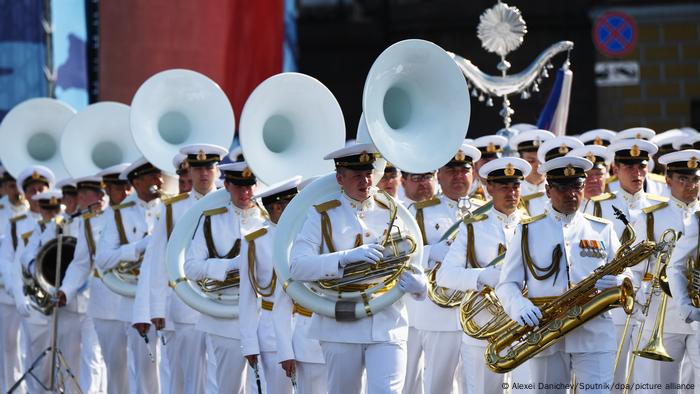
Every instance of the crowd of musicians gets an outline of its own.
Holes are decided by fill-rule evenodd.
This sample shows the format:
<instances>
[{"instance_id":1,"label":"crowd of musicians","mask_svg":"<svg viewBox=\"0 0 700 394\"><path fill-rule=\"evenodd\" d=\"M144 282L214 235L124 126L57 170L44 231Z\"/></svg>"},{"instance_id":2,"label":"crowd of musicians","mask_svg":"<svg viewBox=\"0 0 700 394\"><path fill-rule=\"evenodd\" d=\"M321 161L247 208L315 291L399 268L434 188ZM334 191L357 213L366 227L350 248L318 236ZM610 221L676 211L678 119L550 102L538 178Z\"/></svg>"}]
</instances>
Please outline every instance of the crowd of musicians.
<instances>
[{"instance_id":1,"label":"crowd of musicians","mask_svg":"<svg viewBox=\"0 0 700 394\"><path fill-rule=\"evenodd\" d=\"M51 319L31 304L23 277L35 274L39 250L59 235L77 238L73 258L54 298L61 312L56 340L61 351L59 371L67 392L79 392L72 380L86 393L292 393L438 393L563 392L573 383L580 392L624 391L624 382L636 386L635 392L677 392L700 382L700 351L695 324L700 318L688 258L698 259L700 164L700 133L688 128L656 134L652 129L594 130L575 136L559 136L521 123L511 141L495 134L465 141L448 163L427 173L411 173L387 164L376 188L371 181L378 155L373 144L352 143L325 156L335 164L339 196L311 207L291 247L290 268L291 281L317 281L338 278L354 264L380 262L386 252L379 240L401 223L391 216L391 204L402 204L417 221L423 245L422 261L401 272L394 284L406 294L393 304L354 321L339 320L301 307L285 293L286 285L276 278L272 253L277 224L287 205L309 182L298 176L271 186L258 187L255 173L235 152L230 164L220 164L229 152L224 147L208 144L185 145L173 159L179 178L179 194L166 198L161 194L164 174L145 158L107 168L87 178L56 180L50 168L32 164L18 174L2 173L0 266L5 288L0 293L0 389L5 393L30 367L33 377L24 379L18 392L41 393L51 371L44 353L51 345ZM653 257L613 275L601 275L594 284L600 293L631 282L637 295L630 320L621 307L598 315L507 374L492 372L484 358L488 342L464 334L458 308L438 307L428 295L427 274L437 265L436 286L466 292L493 289L509 318L520 327L539 325L543 307L613 260L619 248L629 240L631 227L637 241L661 242L662 233L671 228L680 236L665 269L672 296L667 302L662 337L672 362L632 356L651 337L661 298L653 284L655 273ZM199 200L218 189L226 188L231 202L203 212L186 253L184 268L187 279L224 281L235 269L240 275L237 319L213 317L192 309L173 292L165 262L168 240L179 219ZM100 276L120 263L141 261L135 298L120 295L105 286ZM443 236L457 222L459 231L447 239ZM614 216L614 209L623 212L630 226Z\"/></svg>"}]
</instances>

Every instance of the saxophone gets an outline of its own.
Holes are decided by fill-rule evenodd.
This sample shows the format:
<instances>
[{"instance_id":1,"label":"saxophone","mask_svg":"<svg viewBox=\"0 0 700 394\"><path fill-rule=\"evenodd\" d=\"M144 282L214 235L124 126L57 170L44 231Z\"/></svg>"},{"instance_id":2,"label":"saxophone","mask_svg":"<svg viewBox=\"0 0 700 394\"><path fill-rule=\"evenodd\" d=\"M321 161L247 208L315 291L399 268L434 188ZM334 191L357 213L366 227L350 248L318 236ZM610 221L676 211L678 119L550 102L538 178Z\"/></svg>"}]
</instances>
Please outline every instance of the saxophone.
<instances>
[{"instance_id":1,"label":"saxophone","mask_svg":"<svg viewBox=\"0 0 700 394\"><path fill-rule=\"evenodd\" d=\"M496 329L496 334L488 338L489 343L485 352L485 358L488 366L493 372L504 373L512 370L540 352L556 343L568 333L608 310L621 306L627 314L632 313L634 305L634 289L630 280L626 278L621 286L600 291L595 288L596 281L606 275L618 275L625 270L649 258L657 249L657 243L645 240L632 246L636 238L634 230L620 210L614 208L616 217L623 222L631 235L620 247L612 261L600 267L570 290L559 296L552 301L540 307L543 316L538 327L522 326L507 317L502 309L495 318L506 322Z\"/></svg>"}]
</instances>

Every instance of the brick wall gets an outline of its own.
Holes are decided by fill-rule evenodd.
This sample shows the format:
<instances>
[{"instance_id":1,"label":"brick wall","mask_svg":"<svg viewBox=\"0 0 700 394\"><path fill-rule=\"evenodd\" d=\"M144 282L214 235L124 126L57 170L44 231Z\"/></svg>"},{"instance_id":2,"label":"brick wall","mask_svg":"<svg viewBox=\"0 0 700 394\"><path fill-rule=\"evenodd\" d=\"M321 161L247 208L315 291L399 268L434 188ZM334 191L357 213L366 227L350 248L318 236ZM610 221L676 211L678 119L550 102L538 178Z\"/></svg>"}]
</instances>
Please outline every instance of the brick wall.
<instances>
[{"instance_id":1,"label":"brick wall","mask_svg":"<svg viewBox=\"0 0 700 394\"><path fill-rule=\"evenodd\" d=\"M598 122L600 127L619 129L635 126L647 126L659 132L672 128L691 125L699 128L700 119L691 119L691 100L700 100L700 5L687 4L680 5L628 7L597 9L590 13L593 21L603 12L613 10L625 12L634 18L638 27L638 42L634 51L620 60L632 60L640 63L640 84L633 86L611 87L597 87ZM600 53L596 53L597 61L614 61Z\"/></svg>"}]
</instances>

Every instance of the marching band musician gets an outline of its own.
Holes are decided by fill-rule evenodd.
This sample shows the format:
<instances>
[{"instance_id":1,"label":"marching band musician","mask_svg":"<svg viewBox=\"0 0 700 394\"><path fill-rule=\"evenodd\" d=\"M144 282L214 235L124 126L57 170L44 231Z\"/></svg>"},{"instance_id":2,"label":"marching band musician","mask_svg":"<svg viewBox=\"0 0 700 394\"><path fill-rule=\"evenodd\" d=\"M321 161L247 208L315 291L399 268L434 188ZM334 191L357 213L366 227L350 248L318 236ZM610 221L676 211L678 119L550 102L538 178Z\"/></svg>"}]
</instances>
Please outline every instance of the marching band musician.
<instances>
[{"instance_id":1,"label":"marching band musician","mask_svg":"<svg viewBox=\"0 0 700 394\"><path fill-rule=\"evenodd\" d=\"M593 167L586 173L586 178L584 184L584 200L582 207L586 206L592 198L599 196L605 192L606 182L609 175L609 159L607 149L600 145L584 145L583 147L577 148L567 153L567 156L573 156L585 158L593 163Z\"/></svg>"},{"instance_id":2,"label":"marching band musician","mask_svg":"<svg viewBox=\"0 0 700 394\"><path fill-rule=\"evenodd\" d=\"M378 183L377 186L380 190L382 190L394 198L400 201L399 194L399 190L401 186L401 171L390 163L387 162L385 167L383 176Z\"/></svg>"},{"instance_id":3,"label":"marching band musician","mask_svg":"<svg viewBox=\"0 0 700 394\"><path fill-rule=\"evenodd\" d=\"M292 247L290 270L292 280L313 281L343 277L344 267L360 262L377 262L383 258L383 247L375 242L392 229L385 226L391 222L389 209L377 202L371 183L375 149L372 144L357 144L330 153L324 159L335 161L337 181L341 188L341 197L319 204L309 211L305 222ZM326 362L328 375L328 388L339 393L360 393L363 371L367 373L367 393L401 393L405 377L406 353L406 342L408 334L408 319L403 300L399 299L394 304L367 317L354 321L338 321L332 318L314 314L309 336L320 341ZM399 277L397 285L403 291L420 300L426 295L426 281L421 271L413 267L411 272L403 271ZM396 203L389 199L388 204Z\"/></svg>"},{"instance_id":4,"label":"marching band musician","mask_svg":"<svg viewBox=\"0 0 700 394\"><path fill-rule=\"evenodd\" d=\"M404 393L420 392L424 390L428 393L437 392L446 393L450 392L459 360L459 348L462 332L455 309L439 307L428 298L418 301L407 298L406 302L409 313L409 338L407 344L407 355L408 359L406 381L404 388ZM465 142L450 161L439 169L437 175L442 191L441 195L430 195L412 203L408 202L414 196L412 174L406 173L407 208L415 217L420 229L424 244L423 271L431 270L437 263L443 260L449 248L448 240L440 241L445 232L458 220L467 214L470 207L473 209L484 204L481 200L473 199L465 206L460 200L466 200L472 181L472 164L480 159L482 152ZM423 370L424 382L418 380L421 357L424 359ZM425 185L419 184L415 187L420 187Z\"/></svg>"},{"instance_id":5,"label":"marching band musician","mask_svg":"<svg viewBox=\"0 0 700 394\"><path fill-rule=\"evenodd\" d=\"M506 252L496 293L509 317L521 325L537 326L543 316L538 306L549 302L569 290L599 267L613 260L620 243L609 221L582 214L579 209L583 196L583 186L585 174L593 165L588 160L576 157L560 157L548 161L539 166L539 171L547 176L547 191L550 201L542 215L522 220ZM533 381L564 385L571 382L573 372L578 382L595 386L587 392L609 392L601 385L612 385L616 343L612 320L607 312L594 318L566 336L562 340L528 361ZM623 278L632 277L627 269L622 275L604 275L594 284L597 289L602 290L621 285ZM526 298L521 292L526 285L528 293Z\"/></svg>"},{"instance_id":6,"label":"marching band musician","mask_svg":"<svg viewBox=\"0 0 700 394\"><path fill-rule=\"evenodd\" d=\"M478 177L480 167L490 161L499 158L508 142L507 138L499 135L486 135L478 138L471 142L471 145L477 148L481 153L481 158L474 162L474 172L477 178L473 183L470 193L470 196L478 198L486 202L491 199L483 185L484 180Z\"/></svg>"},{"instance_id":7,"label":"marching band musician","mask_svg":"<svg viewBox=\"0 0 700 394\"><path fill-rule=\"evenodd\" d=\"M204 392L206 381L206 344L204 332L195 328L200 313L187 306L168 286L168 278L165 259L168 239L178 220L186 213L189 208L206 195L216 190L215 181L220 173L216 166L227 153L226 149L215 145L205 144L194 144L181 147L180 154L184 159L177 169L181 175L186 171L192 190L164 200L160 209L159 220L155 225L149 246L144 256L143 269L150 269L149 281L145 283L150 292L150 319L157 331L165 330L167 334L167 344L164 348L170 373L170 393L197 393Z\"/></svg>"},{"instance_id":8,"label":"marching band musician","mask_svg":"<svg viewBox=\"0 0 700 394\"><path fill-rule=\"evenodd\" d=\"M108 291L96 276L91 275L94 269L92 265L95 252L95 240L101 230L98 217L102 212L104 192L102 188L102 178L97 176L76 179L77 198L79 210L84 213L76 220L78 232L74 234L77 240L72 260L68 267L63 281L56 295L59 307L75 304L78 293L83 291L88 295L86 316L83 321L80 332L81 338L80 385L84 392L91 393L98 393L103 392L107 389L106 380L106 367L95 328L95 322L93 318L94 303L100 299L100 291ZM104 309L109 307L103 304Z\"/></svg>"},{"instance_id":9,"label":"marching band musician","mask_svg":"<svg viewBox=\"0 0 700 394\"><path fill-rule=\"evenodd\" d=\"M646 239L648 235L645 216L642 210L668 200L665 198L647 193L643 189L648 169L648 162L650 158L658 149L654 144L642 139L624 139L614 142L606 148L608 157L612 158L620 188L617 192L604 193L591 199L583 209L584 212L603 218L614 218L613 206L621 210L635 229L637 240ZM623 339L623 334L627 315L621 310L611 312L617 331L618 343L622 343L619 363L615 372L615 383L624 383L626 376L628 355L635 329L629 329ZM614 220L613 227L620 240L627 239L625 225L618 220ZM637 322L632 320L631 327L637 327Z\"/></svg>"},{"instance_id":10,"label":"marching band musician","mask_svg":"<svg viewBox=\"0 0 700 394\"><path fill-rule=\"evenodd\" d=\"M520 203L526 214L534 216L542 213L546 204L547 200L545 192L545 177L537 171L540 163L537 154L539 147L545 142L556 137L548 130L532 129L525 131L521 132L510 139L510 145L511 149L518 152L521 158L530 164L531 170L526 178L520 183L521 191Z\"/></svg>"},{"instance_id":11,"label":"marching band musician","mask_svg":"<svg viewBox=\"0 0 700 394\"><path fill-rule=\"evenodd\" d=\"M14 382L20 378L21 374L20 354L18 344L18 335L20 324L20 319L12 296L11 281L5 272L6 265L0 259L0 273L4 282L0 290L0 391L6 392ZM6 239L4 231L9 223L10 218L17 217L25 214L28 209L28 204L19 190L15 178L0 165L0 179L2 183L3 196L1 200L3 205L0 209L0 239Z\"/></svg>"},{"instance_id":12,"label":"marching band musician","mask_svg":"<svg viewBox=\"0 0 700 394\"><path fill-rule=\"evenodd\" d=\"M665 197L669 195L665 181L665 177L661 175L651 173L650 171L647 171L644 181L643 190L646 192ZM635 127L623 130L617 133L613 139L612 143L618 142L624 140L634 139L639 140L651 141L656 134L654 130L643 127ZM616 192L622 187L617 177L617 165L613 161L613 169L615 175L608 179L608 189L612 192Z\"/></svg>"},{"instance_id":13,"label":"marching band musician","mask_svg":"<svg viewBox=\"0 0 700 394\"><path fill-rule=\"evenodd\" d=\"M78 234L78 223L76 219L82 214L81 210L79 208L77 194L78 194L75 181L71 178L66 178L56 183L55 188L61 191L62 195L62 203L64 208L62 214L64 222L64 225L71 227L70 232L72 234Z\"/></svg>"},{"instance_id":14,"label":"marching band musician","mask_svg":"<svg viewBox=\"0 0 700 394\"><path fill-rule=\"evenodd\" d=\"M225 178L224 186L231 196L231 202L225 206L205 211L187 253L184 269L187 278L193 280L213 279L223 281L227 276L228 272L239 269L239 259L234 258L239 255L241 243L245 241L245 235L262 227L264 221L263 212L255 203L253 196L257 180L245 161L217 166ZM246 361L241 352L239 319L222 319L200 313L196 328L206 333L206 346L208 358L215 360L217 389L219 393L237 393L243 389L245 380Z\"/></svg>"},{"instance_id":15,"label":"marching band musician","mask_svg":"<svg viewBox=\"0 0 700 394\"><path fill-rule=\"evenodd\" d=\"M241 343L243 354L251 365L262 363L265 378L266 388L263 392L272 393L292 393L291 380L285 375L285 371L277 365L277 342L275 338L274 320L273 316L275 293L283 290L278 286L272 259L274 237L277 223L289 201L298 193L297 188L302 178L297 176L289 180L280 182L255 196L259 198L269 214L269 219L265 221L262 227L245 235L245 241L241 243L241 249L239 261L240 283L240 299L239 306L241 325ZM258 298L261 298L261 310L258 309ZM284 359L293 362L293 357ZM294 367L286 366L288 370Z\"/></svg>"},{"instance_id":16,"label":"marching band musician","mask_svg":"<svg viewBox=\"0 0 700 394\"><path fill-rule=\"evenodd\" d=\"M616 135L616 132L606 129L595 129L584 132L577 138L585 145L595 145L605 147L609 146Z\"/></svg>"},{"instance_id":17,"label":"marching band musician","mask_svg":"<svg viewBox=\"0 0 700 394\"><path fill-rule=\"evenodd\" d=\"M192 181L189 169L189 165L186 161L187 156L179 152L173 159L173 165L176 169L176 174L178 177L178 194L189 193L192 189Z\"/></svg>"},{"instance_id":18,"label":"marching band musician","mask_svg":"<svg viewBox=\"0 0 700 394\"><path fill-rule=\"evenodd\" d=\"M643 209L648 232L647 239L659 242L663 232L669 228L684 236L697 228L698 224L695 213L698 209L698 194L700 182L700 150L685 150L666 154L660 157L659 162L666 168L666 180L671 194L669 202L661 202ZM645 383L661 383L661 384L681 382L681 362L686 354L692 364L700 366L700 351L694 338L692 326L685 321L687 306L680 308L678 303L668 301L664 321L663 341L665 348L674 361L661 362L642 357L638 358L634 367L635 377ZM644 327L641 344L647 343L651 335L661 298L661 294L654 294L647 314L647 322ZM632 269L637 271L647 269L641 273L645 280L637 295L637 300L645 300L650 291L651 277L654 273L654 259L650 259L650 264L639 264ZM661 390L655 389L654 392L678 392L675 388ZM682 314L684 319L678 319Z\"/></svg>"},{"instance_id":19,"label":"marching band musician","mask_svg":"<svg viewBox=\"0 0 700 394\"><path fill-rule=\"evenodd\" d=\"M567 155L571 151L584 145L576 138L569 136L557 136L557 137L547 140L538 147L537 151L537 155L540 165L550 160Z\"/></svg>"},{"instance_id":20,"label":"marching band musician","mask_svg":"<svg viewBox=\"0 0 700 394\"><path fill-rule=\"evenodd\" d=\"M24 338L21 343L22 366L28 367L45 347L37 350L35 354L31 351L48 344L48 329L46 319L32 312L29 301L24 294L20 258L36 223L42 219L38 201L31 198L37 194L43 192L53 186L55 177L51 170L43 166L36 165L24 169L17 178L20 193L23 193L29 204L29 210L24 214L11 218L5 225L4 238L0 248L0 264L3 268L3 277L5 281L5 285L12 293L17 310L20 317L21 334ZM30 392L40 392L40 385L32 379L26 381ZM47 377L48 367L42 368L38 375L42 377ZM13 384L15 380L6 382L9 387Z\"/></svg>"},{"instance_id":21,"label":"marching band musician","mask_svg":"<svg viewBox=\"0 0 700 394\"><path fill-rule=\"evenodd\" d=\"M484 164L480 170L480 177L486 180L485 185L494 205L488 212L467 218L460 226L459 233L450 247L442 265L437 274L437 284L442 287L462 291L474 290L479 291L486 286L494 288L499 281L500 267L488 265L504 252L511 241L522 215L519 209L520 182L527 177L531 167L525 160L517 158L500 158ZM491 372L483 362L473 362L482 358L485 350L485 342L461 334L461 352L463 381L466 386L461 389L465 394L502 392L501 386L503 381L502 375Z\"/></svg>"},{"instance_id":22,"label":"marching band musician","mask_svg":"<svg viewBox=\"0 0 700 394\"><path fill-rule=\"evenodd\" d=\"M20 259L23 269L34 277L37 277L35 259L42 247L62 233L65 236L74 236L75 234L70 233L71 227L65 224L61 215L61 204L62 194L60 190L51 189L33 196L32 200L37 201L42 217L35 225ZM81 340L80 335L83 316L79 311L84 311L86 302L84 295L78 297L80 301L75 303L61 314L57 331L57 346L61 351L63 357L73 373L78 376L81 364L80 344ZM46 349L50 346L51 331L45 321L28 318L25 322L32 327L31 332L43 334L31 338L30 360L34 360ZM68 383L70 379L66 370L62 369L64 385L68 392L78 392L73 385ZM43 363L50 363L50 358L46 357ZM47 264L53 265L56 261L46 261ZM39 316L43 320L47 320L47 316ZM47 367L44 372L51 372ZM38 314L34 310L31 314ZM43 331L47 331L45 338ZM43 380L45 384L49 381Z\"/></svg>"},{"instance_id":23,"label":"marching band musician","mask_svg":"<svg viewBox=\"0 0 700 394\"><path fill-rule=\"evenodd\" d=\"M135 190L134 194L119 205L112 206L112 217L105 217L103 232L98 243L95 264L102 271L108 271L115 268L123 261L135 262L139 260L150 242L150 234L156 221L160 202L158 189L163 183L161 171L144 158L140 158L123 170L119 177L128 180ZM132 392L152 393L158 391L157 365L146 356L152 353L143 337L149 337L149 343L156 343L151 332L149 333L150 321L142 321L134 323L135 330L128 328L134 317L134 300L128 297L119 296L119 319L126 323L122 332L114 334L126 338L126 344L132 356L133 364L130 369L130 381L135 383Z\"/></svg>"}]
</instances>

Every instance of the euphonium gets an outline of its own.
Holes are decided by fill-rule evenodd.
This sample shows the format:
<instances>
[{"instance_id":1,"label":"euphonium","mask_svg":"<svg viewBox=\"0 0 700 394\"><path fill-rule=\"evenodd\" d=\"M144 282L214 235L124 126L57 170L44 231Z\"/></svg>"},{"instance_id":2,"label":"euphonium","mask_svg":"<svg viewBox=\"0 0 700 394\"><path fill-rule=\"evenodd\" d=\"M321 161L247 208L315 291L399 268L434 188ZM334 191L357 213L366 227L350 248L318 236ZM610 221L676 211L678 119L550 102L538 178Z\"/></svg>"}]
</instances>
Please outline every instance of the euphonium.
<instances>
[{"instance_id":1,"label":"euphonium","mask_svg":"<svg viewBox=\"0 0 700 394\"><path fill-rule=\"evenodd\" d=\"M23 280L24 284L23 288L25 295L29 298L32 307L45 315L50 315L55 305L52 299L53 295L60 286L60 283L55 284L56 272L56 265L58 249L58 237L48 242L39 250L35 259L35 275L31 275L27 270L23 269ZM61 250L61 267L60 278L62 282L69 265L73 259L73 256L77 242L77 238L70 236L63 236Z\"/></svg>"},{"instance_id":2,"label":"euphonium","mask_svg":"<svg viewBox=\"0 0 700 394\"><path fill-rule=\"evenodd\" d=\"M462 301L469 292L467 293L438 286L436 280L437 274L442 262L437 262L433 268L426 273L428 278L427 295L429 299L439 306L445 308L453 308L461 304ZM451 243L456 237L459 231L459 226L471 217L484 213L490 209L493 203L489 202L472 212L467 213L464 217L449 228L441 238L440 241L447 240Z\"/></svg>"},{"instance_id":3,"label":"euphonium","mask_svg":"<svg viewBox=\"0 0 700 394\"><path fill-rule=\"evenodd\" d=\"M512 370L542 351L556 343L568 333L604 312L617 307L622 307L627 314L632 313L634 305L634 289L630 280L626 278L621 286L600 291L595 288L595 283L605 275L619 275L627 268L647 259L657 248L656 243L644 240L632 246L636 238L634 230L620 211L616 210L617 217L624 222L631 236L619 249L614 259L606 265L599 267L590 275L568 291L548 303L541 306L542 318L537 327L523 326L507 317L502 309L494 318L504 322L493 328L496 334L488 338L489 343L485 352L485 358L488 366L493 372L504 373Z\"/></svg>"},{"instance_id":4,"label":"euphonium","mask_svg":"<svg viewBox=\"0 0 700 394\"><path fill-rule=\"evenodd\" d=\"M694 307L699 308L700 306L700 266L697 260L690 256L687 261L687 270L688 288L688 294Z\"/></svg>"}]
</instances>

